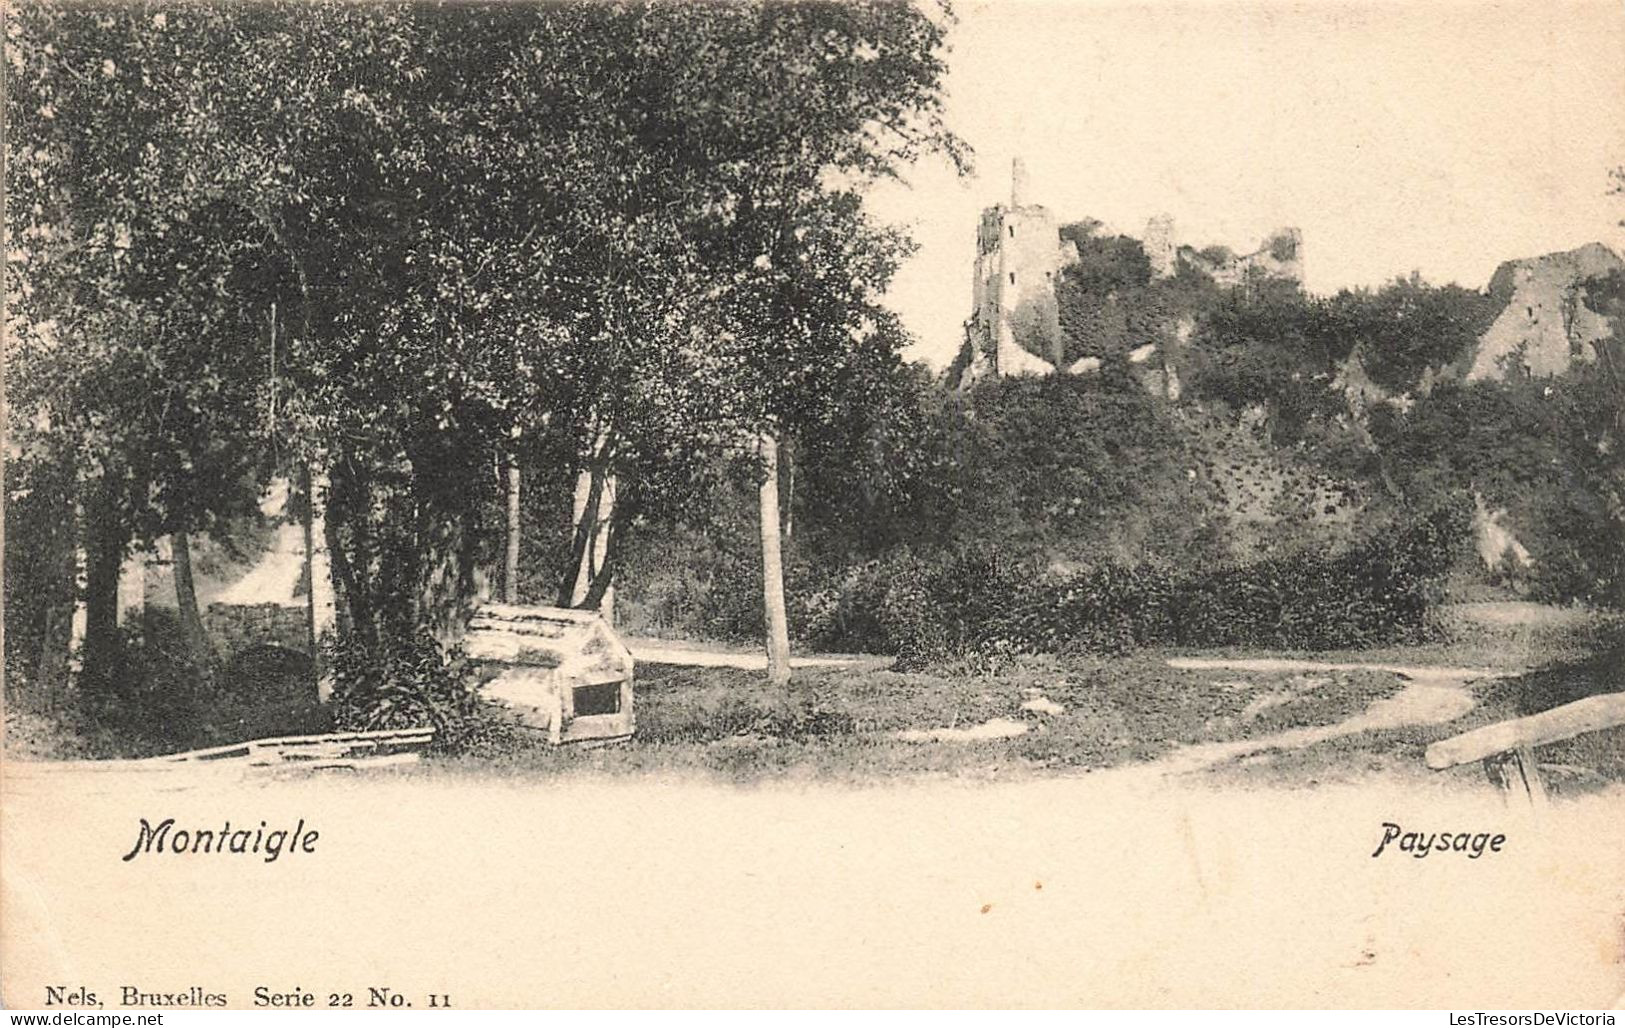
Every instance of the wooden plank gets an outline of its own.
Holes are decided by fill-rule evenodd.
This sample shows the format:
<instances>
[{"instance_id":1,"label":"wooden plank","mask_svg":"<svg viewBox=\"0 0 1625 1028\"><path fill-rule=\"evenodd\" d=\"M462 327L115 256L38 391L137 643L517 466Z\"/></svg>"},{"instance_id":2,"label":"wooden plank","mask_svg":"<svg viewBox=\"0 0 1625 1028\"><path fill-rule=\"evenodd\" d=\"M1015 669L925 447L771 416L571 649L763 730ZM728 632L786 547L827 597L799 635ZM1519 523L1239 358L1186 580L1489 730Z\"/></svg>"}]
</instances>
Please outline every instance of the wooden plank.
<instances>
[{"instance_id":1,"label":"wooden plank","mask_svg":"<svg viewBox=\"0 0 1625 1028\"><path fill-rule=\"evenodd\" d=\"M115 760L41 761L7 760L4 777L14 779L61 773L88 775L128 772L177 774L225 772L238 774L281 769L311 770L329 767L370 767L411 763L420 759L420 751L434 736L433 728L420 728L257 740L150 758Z\"/></svg>"},{"instance_id":2,"label":"wooden plank","mask_svg":"<svg viewBox=\"0 0 1625 1028\"><path fill-rule=\"evenodd\" d=\"M181 752L150 759L166 761L206 760L246 756L255 748L271 747L282 748L343 743L387 742L400 745L425 744L432 740L435 730L431 727L407 729L390 729L265 738L238 743Z\"/></svg>"},{"instance_id":3,"label":"wooden plank","mask_svg":"<svg viewBox=\"0 0 1625 1028\"><path fill-rule=\"evenodd\" d=\"M431 725L407 729L390 729L326 733L314 735L271 737L255 740L256 743L283 746L353 741L425 738L432 737L435 730Z\"/></svg>"},{"instance_id":4,"label":"wooden plank","mask_svg":"<svg viewBox=\"0 0 1625 1028\"><path fill-rule=\"evenodd\" d=\"M235 744L233 745L221 746L150 758L148 760L169 762L202 761L250 756L253 747L249 744Z\"/></svg>"},{"instance_id":5,"label":"wooden plank","mask_svg":"<svg viewBox=\"0 0 1625 1028\"><path fill-rule=\"evenodd\" d=\"M1540 811L1549 805L1549 799L1531 749L1520 749L1497 754L1485 759L1483 764L1490 780L1501 792L1508 804L1517 807L1530 806Z\"/></svg>"},{"instance_id":6,"label":"wooden plank","mask_svg":"<svg viewBox=\"0 0 1625 1028\"><path fill-rule=\"evenodd\" d=\"M1522 748L1532 749L1591 732L1625 725L1625 693L1611 693L1589 697L1526 717L1505 721L1473 730L1433 744L1425 751L1428 768L1438 770L1482 760Z\"/></svg>"},{"instance_id":7,"label":"wooden plank","mask_svg":"<svg viewBox=\"0 0 1625 1028\"><path fill-rule=\"evenodd\" d=\"M397 766L419 763L422 756L416 752L351 758L325 758L308 762L288 763L273 765L274 768L291 772L299 772L325 770L364 770L378 767Z\"/></svg>"},{"instance_id":8,"label":"wooden plank","mask_svg":"<svg viewBox=\"0 0 1625 1028\"><path fill-rule=\"evenodd\" d=\"M13 778L40 773L102 774L131 772L158 773L187 773L195 768L152 758L128 759L28 760L17 758L6 758L3 776Z\"/></svg>"},{"instance_id":9,"label":"wooden plank","mask_svg":"<svg viewBox=\"0 0 1625 1028\"><path fill-rule=\"evenodd\" d=\"M1485 759L1482 764L1488 779L1493 787L1502 792L1504 797L1511 797L1516 787L1516 772L1513 766L1513 759L1511 753L1503 753Z\"/></svg>"}]
</instances>

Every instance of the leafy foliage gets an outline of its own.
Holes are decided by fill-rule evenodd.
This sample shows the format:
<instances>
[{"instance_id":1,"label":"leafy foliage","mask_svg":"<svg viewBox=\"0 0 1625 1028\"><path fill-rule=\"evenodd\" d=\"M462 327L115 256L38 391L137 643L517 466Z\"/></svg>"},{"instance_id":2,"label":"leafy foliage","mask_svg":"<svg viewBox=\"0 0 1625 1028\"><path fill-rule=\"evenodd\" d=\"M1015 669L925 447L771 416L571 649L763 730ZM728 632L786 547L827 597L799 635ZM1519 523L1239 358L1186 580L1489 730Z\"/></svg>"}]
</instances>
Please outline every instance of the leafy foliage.
<instances>
[{"instance_id":1,"label":"leafy foliage","mask_svg":"<svg viewBox=\"0 0 1625 1028\"><path fill-rule=\"evenodd\" d=\"M454 752L490 745L508 745L519 730L511 713L482 697L475 687L474 670L459 650L445 651L434 638L424 634L409 649L396 642L384 647L366 647L350 637L331 645L328 656L335 686L331 701L334 723L343 728L367 730L432 726L436 729L435 748Z\"/></svg>"},{"instance_id":2,"label":"leafy foliage","mask_svg":"<svg viewBox=\"0 0 1625 1028\"><path fill-rule=\"evenodd\" d=\"M847 582L846 610L869 611L869 618L833 617L825 621L823 642L841 648L897 653L913 667L966 653L1119 653L1151 643L1209 647L1234 645L1315 650L1418 640L1426 630L1426 616L1445 574L1463 547L1471 509L1458 502L1415 519L1401 533L1379 535L1338 556L1307 552L1243 565L1176 571L1150 566L1105 566L1077 573L1057 573L985 548L925 557L903 554L867 566Z\"/></svg>"},{"instance_id":3,"label":"leafy foliage","mask_svg":"<svg viewBox=\"0 0 1625 1028\"><path fill-rule=\"evenodd\" d=\"M773 425L829 436L895 366L904 335L878 300L908 241L866 216L861 187L926 155L966 156L941 121L944 19L897 3L451 5L274 2L113 8L38 2L7 22L9 162L18 184L8 205L8 291L14 295L8 372L26 481L48 521L86 512L78 535L93 542L91 591L104 600L91 637L110 641L110 585L127 550L167 532L214 529L251 506L267 476L311 463L327 475L328 544L342 588L343 626L367 650L417 654L422 631L449 637L491 556L498 461L620 478L619 524L680 510L744 438ZM40 578L71 584L72 537L59 540Z\"/></svg>"}]
</instances>

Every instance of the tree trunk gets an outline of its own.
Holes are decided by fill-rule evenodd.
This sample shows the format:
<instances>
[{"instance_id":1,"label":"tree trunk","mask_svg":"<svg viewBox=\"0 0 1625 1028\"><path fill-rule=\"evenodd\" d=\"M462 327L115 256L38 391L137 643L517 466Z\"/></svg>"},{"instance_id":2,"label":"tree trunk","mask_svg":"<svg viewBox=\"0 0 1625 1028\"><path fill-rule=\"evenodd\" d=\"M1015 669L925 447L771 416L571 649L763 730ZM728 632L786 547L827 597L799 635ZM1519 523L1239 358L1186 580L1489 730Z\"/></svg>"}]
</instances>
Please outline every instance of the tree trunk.
<instances>
[{"instance_id":1,"label":"tree trunk","mask_svg":"<svg viewBox=\"0 0 1625 1028\"><path fill-rule=\"evenodd\" d=\"M178 611L189 657L195 668L205 676L209 673L212 655L209 641L198 607L192 570L188 532L178 531L171 534L172 564Z\"/></svg>"},{"instance_id":2,"label":"tree trunk","mask_svg":"<svg viewBox=\"0 0 1625 1028\"><path fill-rule=\"evenodd\" d=\"M617 516L617 481L612 469L611 438L608 432L600 432L585 468L578 473L573 497L571 570L561 585L559 600L561 606L598 609L608 623L613 624L614 608L612 539Z\"/></svg>"},{"instance_id":3,"label":"tree trunk","mask_svg":"<svg viewBox=\"0 0 1625 1028\"><path fill-rule=\"evenodd\" d=\"M506 524L505 547L502 580L502 601L509 604L519 604L518 582L521 540L521 472L517 456L509 455L506 469Z\"/></svg>"},{"instance_id":4,"label":"tree trunk","mask_svg":"<svg viewBox=\"0 0 1625 1028\"><path fill-rule=\"evenodd\" d=\"M482 473L470 473L467 467L458 463L459 454L450 451L413 459L413 487L416 511L419 572L414 630L427 630L442 647L449 647L460 638L466 625L466 615L476 595L477 540L481 537L480 504L490 498L490 482Z\"/></svg>"},{"instance_id":5,"label":"tree trunk","mask_svg":"<svg viewBox=\"0 0 1625 1028\"><path fill-rule=\"evenodd\" d=\"M117 619L119 573L124 560L125 545L120 531L102 504L97 505L85 524L85 573L82 683L89 692L106 695L114 691L118 683L121 650Z\"/></svg>"},{"instance_id":6,"label":"tree trunk","mask_svg":"<svg viewBox=\"0 0 1625 1028\"><path fill-rule=\"evenodd\" d=\"M585 573L584 567L593 546L593 520L588 517L589 510L596 511L598 500L595 490L601 488L601 484L590 465L577 473L572 500L571 535L571 552L565 575L560 584L558 606L572 607L584 593L582 584Z\"/></svg>"},{"instance_id":7,"label":"tree trunk","mask_svg":"<svg viewBox=\"0 0 1625 1028\"><path fill-rule=\"evenodd\" d=\"M373 507L372 470L350 456L333 462L325 479L325 507L321 521L335 589L336 622L341 633L358 639L363 647L375 651L380 642L383 628L370 586L377 580L377 546L370 522Z\"/></svg>"},{"instance_id":8,"label":"tree trunk","mask_svg":"<svg viewBox=\"0 0 1625 1028\"><path fill-rule=\"evenodd\" d=\"M6 609L4 590L0 588L0 696L11 697L14 684L8 680L5 669L10 663L3 658L7 652L5 635ZM0 579L4 574L5 533L6 517L6 497L10 487L5 465L0 462ZM0 439L8 439L9 420L6 402L5 375L0 373Z\"/></svg>"},{"instance_id":9,"label":"tree trunk","mask_svg":"<svg viewBox=\"0 0 1625 1028\"><path fill-rule=\"evenodd\" d=\"M611 545L616 512L617 480L601 462L578 476L573 513L576 527L576 568L571 585L568 605L577 608L596 607L608 623L613 624L614 604L611 558Z\"/></svg>"},{"instance_id":10,"label":"tree trunk","mask_svg":"<svg viewBox=\"0 0 1625 1028\"><path fill-rule=\"evenodd\" d=\"M72 601L68 621L67 663L70 682L75 683L82 681L87 631L87 614L86 609L88 553L84 544L84 519L81 511L75 521L81 534L73 552L72 575Z\"/></svg>"},{"instance_id":11,"label":"tree trunk","mask_svg":"<svg viewBox=\"0 0 1625 1028\"><path fill-rule=\"evenodd\" d=\"M36 675L37 687L41 695L52 694L62 683L67 667L72 644L71 631L74 609L73 602L47 604L44 617Z\"/></svg>"},{"instance_id":12,"label":"tree trunk","mask_svg":"<svg viewBox=\"0 0 1625 1028\"><path fill-rule=\"evenodd\" d=\"M49 518L50 530L46 540L47 555L42 563L47 570L38 587L42 611L38 655L34 682L37 696L49 696L66 683L73 643L72 627L77 606L79 563L78 543L81 519L76 507L64 495L56 505L42 498L42 508L34 508Z\"/></svg>"},{"instance_id":13,"label":"tree trunk","mask_svg":"<svg viewBox=\"0 0 1625 1028\"><path fill-rule=\"evenodd\" d=\"M624 542L624 533L627 528L625 510L616 500L617 480L612 474L607 480L604 493L607 501L600 507L603 514L599 530L600 536L595 545L595 566L586 594L579 605L587 609L597 609L607 624L613 627L615 618L615 581L618 557Z\"/></svg>"},{"instance_id":14,"label":"tree trunk","mask_svg":"<svg viewBox=\"0 0 1625 1028\"><path fill-rule=\"evenodd\" d=\"M777 442L769 432L762 432L759 438L759 449L763 466L763 477L759 492L760 532L763 563L763 587L768 678L775 685L787 685L790 680L789 646L780 537Z\"/></svg>"},{"instance_id":15,"label":"tree trunk","mask_svg":"<svg viewBox=\"0 0 1625 1028\"><path fill-rule=\"evenodd\" d=\"M318 701L325 703L331 698L334 682L321 648L324 640L336 627L336 603L330 545L331 536L326 524L325 498L331 493L326 475L314 473L307 467L304 474L305 503L302 520L305 551L305 565L309 643Z\"/></svg>"},{"instance_id":16,"label":"tree trunk","mask_svg":"<svg viewBox=\"0 0 1625 1028\"><path fill-rule=\"evenodd\" d=\"M128 557L121 569L118 602L118 619L120 624L128 623L133 618L138 629L145 629L146 556L138 552Z\"/></svg>"}]
</instances>

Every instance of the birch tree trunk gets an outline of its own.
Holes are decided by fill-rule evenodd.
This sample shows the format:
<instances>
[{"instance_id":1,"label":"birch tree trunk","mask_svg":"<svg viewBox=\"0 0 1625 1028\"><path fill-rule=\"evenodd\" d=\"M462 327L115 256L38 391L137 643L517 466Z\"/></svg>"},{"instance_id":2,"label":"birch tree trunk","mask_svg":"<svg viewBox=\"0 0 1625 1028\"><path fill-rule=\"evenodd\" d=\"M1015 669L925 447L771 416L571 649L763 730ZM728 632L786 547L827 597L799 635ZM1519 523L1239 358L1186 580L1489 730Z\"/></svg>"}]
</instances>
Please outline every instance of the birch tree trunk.
<instances>
[{"instance_id":1,"label":"birch tree trunk","mask_svg":"<svg viewBox=\"0 0 1625 1028\"><path fill-rule=\"evenodd\" d=\"M515 604L519 602L518 582L521 539L521 473L517 457L510 455L507 462L505 487L506 513L506 526L505 547L502 580L502 598L504 603Z\"/></svg>"},{"instance_id":2,"label":"birch tree trunk","mask_svg":"<svg viewBox=\"0 0 1625 1028\"><path fill-rule=\"evenodd\" d=\"M79 577L83 562L83 550L78 546L80 515L76 505L65 503L57 510L58 522L49 537L49 554L45 563L51 570L44 582L44 594L41 598L44 609L43 627L35 679L42 690L54 690L67 683L73 647L82 641L82 632L74 639L74 625L83 623L76 615L81 610Z\"/></svg>"},{"instance_id":3,"label":"birch tree trunk","mask_svg":"<svg viewBox=\"0 0 1625 1028\"><path fill-rule=\"evenodd\" d=\"M796 452L792 447L780 454L785 484L785 499L782 523L782 536L785 541L793 539L796 489Z\"/></svg>"},{"instance_id":4,"label":"birch tree trunk","mask_svg":"<svg viewBox=\"0 0 1625 1028\"><path fill-rule=\"evenodd\" d=\"M331 493L327 475L307 469L303 478L306 497L302 521L304 538L309 642L318 701L325 704L330 700L334 684L334 677L324 658L322 647L323 639L336 628L337 605L332 560L331 535L327 524L325 505Z\"/></svg>"},{"instance_id":5,"label":"birch tree trunk","mask_svg":"<svg viewBox=\"0 0 1625 1028\"><path fill-rule=\"evenodd\" d=\"M573 509L578 558L568 606L580 608L589 604L596 585L602 591L596 606L607 623L614 625L614 585L601 581L608 573L607 563L616 503L616 478L602 464L580 472L576 484Z\"/></svg>"},{"instance_id":6,"label":"birch tree trunk","mask_svg":"<svg viewBox=\"0 0 1625 1028\"><path fill-rule=\"evenodd\" d=\"M780 537L777 442L770 433L764 432L758 437L764 475L759 491L760 531L763 562L763 587L768 678L774 685L786 685L790 682L789 644Z\"/></svg>"},{"instance_id":7,"label":"birch tree trunk","mask_svg":"<svg viewBox=\"0 0 1625 1028\"><path fill-rule=\"evenodd\" d=\"M85 645L88 627L88 613L87 606L89 557L85 539L88 531L83 506L76 502L74 514L74 541L71 568L71 611L68 617L68 642L66 652L66 664L71 681L77 683L82 677Z\"/></svg>"},{"instance_id":8,"label":"birch tree trunk","mask_svg":"<svg viewBox=\"0 0 1625 1028\"><path fill-rule=\"evenodd\" d=\"M610 567L612 537L616 516L616 477L613 471L612 436L600 428L585 467L577 474L572 507L572 570L560 585L560 605L576 608L596 606L607 623L614 625L613 571Z\"/></svg>"}]
</instances>

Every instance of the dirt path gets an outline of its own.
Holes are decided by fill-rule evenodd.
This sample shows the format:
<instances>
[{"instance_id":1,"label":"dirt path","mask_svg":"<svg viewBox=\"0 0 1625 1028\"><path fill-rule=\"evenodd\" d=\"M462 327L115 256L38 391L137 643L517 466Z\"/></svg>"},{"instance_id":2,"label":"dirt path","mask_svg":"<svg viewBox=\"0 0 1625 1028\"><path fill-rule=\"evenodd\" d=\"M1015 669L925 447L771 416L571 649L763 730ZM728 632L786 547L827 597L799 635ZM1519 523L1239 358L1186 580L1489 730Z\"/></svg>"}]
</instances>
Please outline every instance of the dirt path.
<instances>
[{"instance_id":1,"label":"dirt path","mask_svg":"<svg viewBox=\"0 0 1625 1028\"><path fill-rule=\"evenodd\" d=\"M1251 739L1198 744L1178 748L1148 765L1164 774L1180 774L1201 770L1213 765L1263 751L1300 749L1332 739L1368 731L1452 722L1468 713L1477 704L1470 688L1472 682L1502 677L1511 672L1477 668L1326 662L1269 658L1236 659L1214 658L1171 658L1166 663L1176 669L1257 672L1328 672L1362 670L1390 673L1408 681L1399 693L1374 702L1365 711L1334 724L1293 729Z\"/></svg>"},{"instance_id":2,"label":"dirt path","mask_svg":"<svg viewBox=\"0 0 1625 1028\"><path fill-rule=\"evenodd\" d=\"M659 639L628 637L624 640L636 661L698 667L727 667L748 670L766 670L766 654L755 651L733 651ZM861 668L883 668L891 662L891 658L885 657L820 654L790 659L792 668L836 667Z\"/></svg>"},{"instance_id":3,"label":"dirt path","mask_svg":"<svg viewBox=\"0 0 1625 1028\"><path fill-rule=\"evenodd\" d=\"M1220 670L1258 672L1325 672L1363 670L1391 673L1405 679L1465 681L1503 677L1511 672L1493 669L1438 666L1328 662L1275 658L1170 658L1166 662L1169 667L1187 670Z\"/></svg>"}]
</instances>

